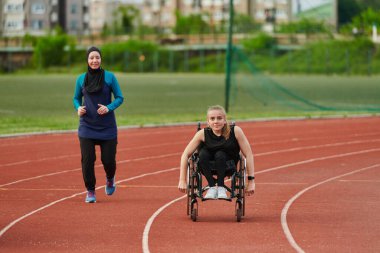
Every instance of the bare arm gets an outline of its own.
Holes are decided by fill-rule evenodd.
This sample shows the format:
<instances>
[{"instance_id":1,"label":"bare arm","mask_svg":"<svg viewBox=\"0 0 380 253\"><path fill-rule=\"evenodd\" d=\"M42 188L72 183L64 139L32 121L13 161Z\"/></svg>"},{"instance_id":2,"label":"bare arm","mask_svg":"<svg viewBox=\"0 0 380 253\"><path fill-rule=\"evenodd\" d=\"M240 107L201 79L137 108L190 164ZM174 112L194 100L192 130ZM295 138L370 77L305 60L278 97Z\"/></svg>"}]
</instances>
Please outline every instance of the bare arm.
<instances>
[{"instance_id":1,"label":"bare arm","mask_svg":"<svg viewBox=\"0 0 380 253\"><path fill-rule=\"evenodd\" d=\"M181 157L180 166L180 174L178 187L181 192L186 192L187 186L187 179L186 174L187 176L187 171L188 159L197 148L204 139L204 130L201 130L196 133L185 149Z\"/></svg>"},{"instance_id":2,"label":"bare arm","mask_svg":"<svg viewBox=\"0 0 380 253\"><path fill-rule=\"evenodd\" d=\"M235 131L235 135L240 147L240 149L242 153L245 157L246 158L247 172L248 176L254 176L254 160L252 150L247 138L241 128L237 126L236 125L234 129ZM255 189L255 183L254 179L252 180L248 180L248 184L246 188L246 192L248 196L254 193Z\"/></svg>"}]
</instances>

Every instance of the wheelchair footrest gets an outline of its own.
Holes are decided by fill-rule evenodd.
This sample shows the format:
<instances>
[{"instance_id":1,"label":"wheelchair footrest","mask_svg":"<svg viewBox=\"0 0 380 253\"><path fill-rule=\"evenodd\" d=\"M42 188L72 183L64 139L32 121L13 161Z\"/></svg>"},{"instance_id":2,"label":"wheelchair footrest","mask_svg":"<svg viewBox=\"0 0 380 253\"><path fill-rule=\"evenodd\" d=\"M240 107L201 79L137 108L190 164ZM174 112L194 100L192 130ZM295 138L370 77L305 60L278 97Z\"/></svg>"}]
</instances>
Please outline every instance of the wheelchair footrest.
<instances>
[{"instance_id":1,"label":"wheelchair footrest","mask_svg":"<svg viewBox=\"0 0 380 253\"><path fill-rule=\"evenodd\" d=\"M230 202L232 202L232 198L218 198L214 199L210 198L202 198L202 200L201 198L202 202L210 200L224 200Z\"/></svg>"}]
</instances>

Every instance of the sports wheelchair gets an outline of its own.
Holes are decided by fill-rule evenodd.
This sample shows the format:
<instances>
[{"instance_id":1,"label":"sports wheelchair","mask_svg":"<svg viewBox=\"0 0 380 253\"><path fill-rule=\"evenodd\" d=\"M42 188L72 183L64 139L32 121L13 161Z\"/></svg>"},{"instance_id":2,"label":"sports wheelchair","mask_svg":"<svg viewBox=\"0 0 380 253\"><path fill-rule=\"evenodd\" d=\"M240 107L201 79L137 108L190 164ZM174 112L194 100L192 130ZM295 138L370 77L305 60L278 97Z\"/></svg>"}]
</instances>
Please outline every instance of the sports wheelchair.
<instances>
[{"instance_id":1,"label":"sports wheelchair","mask_svg":"<svg viewBox=\"0 0 380 253\"><path fill-rule=\"evenodd\" d=\"M237 222L240 222L245 213L245 191L246 169L246 161L244 156L240 153L239 156L239 160L237 164L232 160L227 161L226 177L230 177L231 187L224 186L231 196L226 199L220 199L231 202L236 197L235 208L235 214ZM198 150L197 149L188 160L187 177L187 213L194 222L197 220L198 212L198 198L202 201L210 200L203 197L203 193L209 189L209 186L202 186L202 174L201 170L198 166L199 158ZM212 166L215 164L211 161L211 171L214 176L217 175L217 170ZM200 130L200 123L198 123L198 130Z\"/></svg>"}]
</instances>

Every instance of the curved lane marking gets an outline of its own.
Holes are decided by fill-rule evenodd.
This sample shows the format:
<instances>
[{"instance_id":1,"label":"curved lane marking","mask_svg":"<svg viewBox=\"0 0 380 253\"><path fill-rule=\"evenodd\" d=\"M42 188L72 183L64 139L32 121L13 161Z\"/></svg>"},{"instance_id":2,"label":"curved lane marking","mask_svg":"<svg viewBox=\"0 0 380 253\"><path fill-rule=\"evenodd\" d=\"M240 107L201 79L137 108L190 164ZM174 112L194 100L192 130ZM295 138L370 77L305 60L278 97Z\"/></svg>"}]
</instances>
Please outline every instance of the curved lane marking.
<instances>
[{"instance_id":1,"label":"curved lane marking","mask_svg":"<svg viewBox=\"0 0 380 253\"><path fill-rule=\"evenodd\" d=\"M346 153L335 155L316 158L288 164L276 167L271 168L254 173L256 174L260 174L269 172L282 169L285 168L303 164L310 163L317 161L319 161L337 158L348 156L363 154L367 153L380 151L380 147L376 149L372 149L353 152ZM149 246L149 232L152 225L156 217L165 209L182 198L185 198L187 195L180 197L166 204L160 208L151 216L146 225L144 230L142 242L143 249L143 253L150 253Z\"/></svg>"},{"instance_id":2,"label":"curved lane marking","mask_svg":"<svg viewBox=\"0 0 380 253\"><path fill-rule=\"evenodd\" d=\"M73 157L79 157L81 154L71 154L65 155L52 157L48 157L32 160L27 160L15 162L0 164L0 168L3 167L7 167L20 165L29 163L47 161L52 160L65 159ZM369 142L379 142L380 139L373 139L371 140L364 140L345 142L341 142L311 146L306 146L306 148L311 149L321 147L337 146L349 144L357 144ZM168 144L160 144L140 146L135 148L134 147L122 148L119 149L118 152L123 152L123 151L143 149L148 148L152 148L170 145L177 144L181 144L186 142L175 142ZM293 141L299 141L320 139L322 138L304 138L302 139L295 139L297 140L292 139L279 141L262 142L258 142L254 144L255 146L260 145L272 144L277 143L285 143ZM285 152L288 150L292 151L296 151L305 148L303 147L298 147L291 149L285 149L281 152ZM260 155L267 155L278 152L276 150L271 152L267 152Z\"/></svg>"},{"instance_id":3,"label":"curved lane marking","mask_svg":"<svg viewBox=\"0 0 380 253\"><path fill-rule=\"evenodd\" d=\"M262 156L279 153L284 153L290 151L297 151L307 149L312 149L324 147L338 146L343 145L351 144L355 144L371 142L376 142L380 141L380 139L375 139L377 140L363 141L358 141L344 142L328 144L309 146L293 148L267 152L263 153L256 154L254 155L255 157ZM77 167L77 169L61 171L59 172L45 174L34 177L22 179L13 182L7 183L0 185L0 188L6 186L26 181L37 179L44 177L51 176L80 170L80 168L78 169ZM135 161L139 161L146 160L150 159L163 158L180 154L182 153L177 152L179 153L174 153L156 156L153 156L133 159L118 161L117 164L121 163L119 164ZM103 165L98 165L95 167L100 167ZM19 162L18 164L22 163L23 162Z\"/></svg>"},{"instance_id":4,"label":"curved lane marking","mask_svg":"<svg viewBox=\"0 0 380 253\"><path fill-rule=\"evenodd\" d=\"M19 165L36 162L41 162L45 161L54 160L65 159L75 157L80 157L80 154L71 154L67 155L57 156L52 157L48 157L32 160L27 160L15 162L10 163L0 164L0 167L6 167ZM168 144L162 144L152 145L142 146L135 148L132 147L128 148L122 148L118 149L118 152L121 152L131 150L135 150L149 148L153 148L165 146L174 144L172 143ZM176 144L180 144L178 141L177 143L173 143Z\"/></svg>"},{"instance_id":5,"label":"curved lane marking","mask_svg":"<svg viewBox=\"0 0 380 253\"><path fill-rule=\"evenodd\" d=\"M295 195L287 202L282 210L281 215L281 224L286 237L291 246L299 253L303 253L305 252L297 243L291 233L287 223L287 214L290 207L298 198L306 192L321 185L340 178L357 173L367 170L375 168L380 166L380 164L376 164L368 167L363 168L347 173L337 176L328 179L315 184L302 190Z\"/></svg>"},{"instance_id":6,"label":"curved lane marking","mask_svg":"<svg viewBox=\"0 0 380 253\"><path fill-rule=\"evenodd\" d=\"M187 195L183 195L185 196L182 196L169 202L160 208L151 216L147 222L143 232L143 237L142 241L143 253L145 253L150 252L149 247L149 232L152 225L156 217L166 208L172 204L186 197L187 197Z\"/></svg>"},{"instance_id":7,"label":"curved lane marking","mask_svg":"<svg viewBox=\"0 0 380 253\"><path fill-rule=\"evenodd\" d=\"M13 221L6 226L2 229L0 231L0 239L4 234L4 233L12 227L19 222L32 215L36 213L63 201L67 200L86 193L88 191L86 191L82 192L76 193L70 196L65 197L52 202L32 211L24 215ZM162 170L150 173L146 173L133 177L117 181L117 184L137 179L147 176L155 175L167 172L170 172L174 170L178 170L178 166L174 168L166 169L167 170ZM106 187L103 184L102 186L96 187L96 190Z\"/></svg>"},{"instance_id":8,"label":"curved lane marking","mask_svg":"<svg viewBox=\"0 0 380 253\"><path fill-rule=\"evenodd\" d=\"M12 185L18 183L32 180L50 176L72 172L81 170L81 168L77 168L75 169L62 171L51 173L41 175L33 177L22 179L15 181L7 183L0 185L0 188L5 186ZM150 159L163 158L180 154L181 153L173 153L169 154L163 155L152 156L140 158L124 160L118 161L117 164L121 164L138 161L148 160ZM95 168L104 166L101 164L99 164L95 166Z\"/></svg>"}]
</instances>

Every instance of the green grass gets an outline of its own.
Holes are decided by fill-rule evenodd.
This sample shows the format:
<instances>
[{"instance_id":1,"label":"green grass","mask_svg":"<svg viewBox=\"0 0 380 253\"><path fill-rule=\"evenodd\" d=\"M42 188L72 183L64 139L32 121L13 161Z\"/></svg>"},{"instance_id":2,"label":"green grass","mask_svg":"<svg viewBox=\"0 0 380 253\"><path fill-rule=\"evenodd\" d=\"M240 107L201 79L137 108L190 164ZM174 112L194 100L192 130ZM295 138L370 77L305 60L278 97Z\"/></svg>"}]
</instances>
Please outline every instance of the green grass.
<instances>
[{"instance_id":1,"label":"green grass","mask_svg":"<svg viewBox=\"0 0 380 253\"><path fill-rule=\"evenodd\" d=\"M224 105L225 79L224 74L126 74L116 73L126 100L116 112L118 126L157 124L201 121L205 121L205 112L208 106L214 104ZM78 119L72 103L76 74L37 74L35 75L0 75L0 134L6 134L41 131L77 129ZM343 77L333 76L273 76L270 80L279 83L291 91L321 104L343 104L358 105L358 109L361 105L375 105L380 108L380 84L378 76L366 77L347 76ZM255 89L239 86L234 89L229 115L229 119L248 119L265 117L315 116L336 114L341 115L363 113L369 113L361 110L327 112L315 110L297 110L283 106L276 106L257 100L254 95Z\"/></svg>"}]
</instances>

